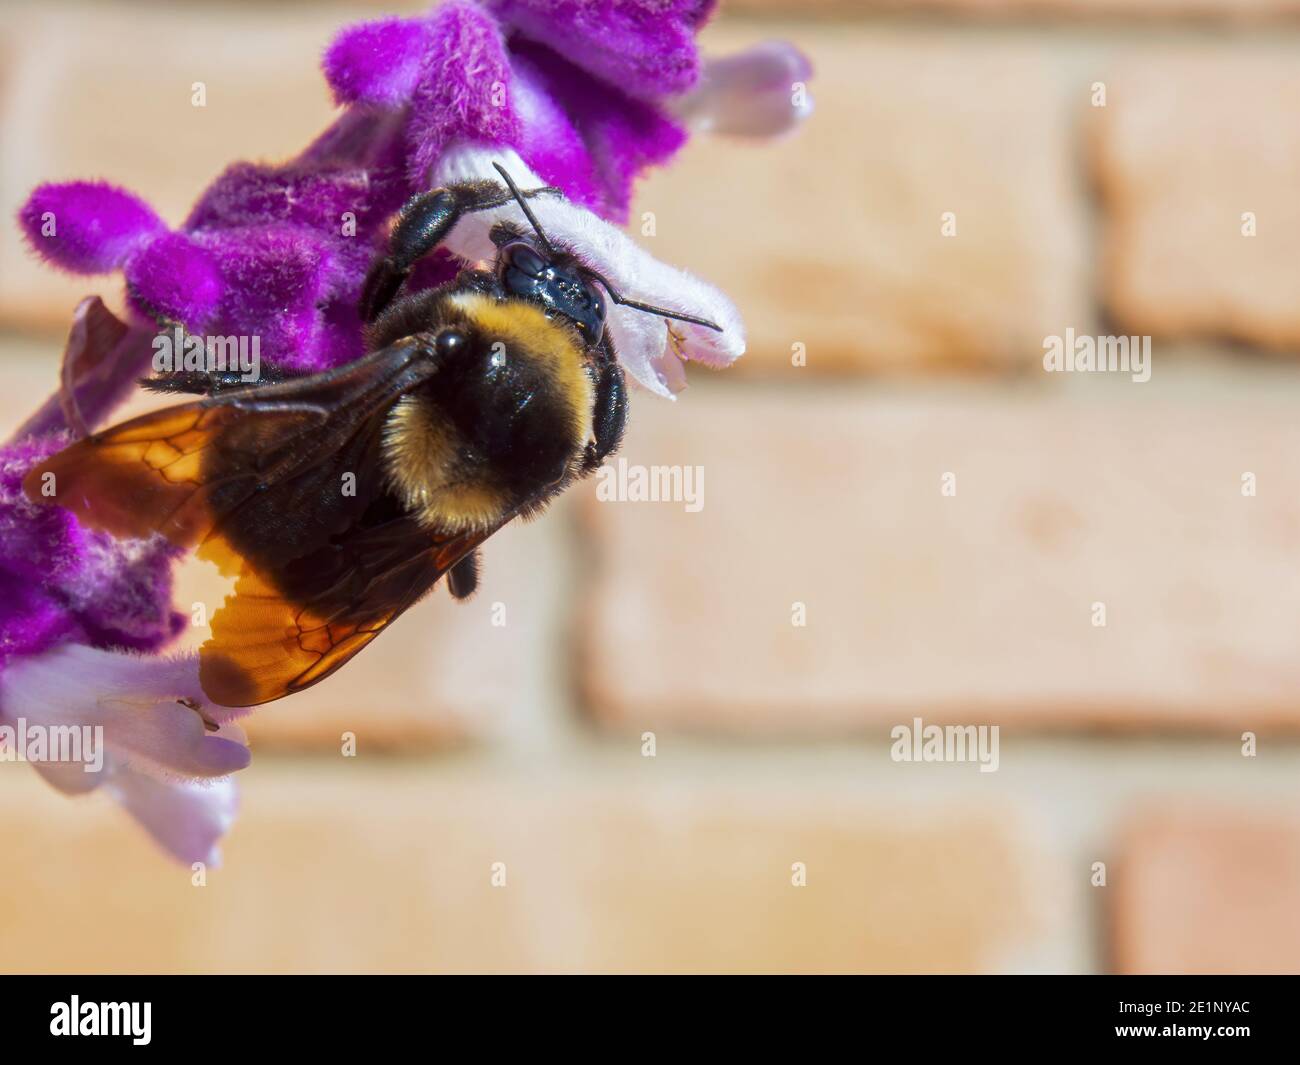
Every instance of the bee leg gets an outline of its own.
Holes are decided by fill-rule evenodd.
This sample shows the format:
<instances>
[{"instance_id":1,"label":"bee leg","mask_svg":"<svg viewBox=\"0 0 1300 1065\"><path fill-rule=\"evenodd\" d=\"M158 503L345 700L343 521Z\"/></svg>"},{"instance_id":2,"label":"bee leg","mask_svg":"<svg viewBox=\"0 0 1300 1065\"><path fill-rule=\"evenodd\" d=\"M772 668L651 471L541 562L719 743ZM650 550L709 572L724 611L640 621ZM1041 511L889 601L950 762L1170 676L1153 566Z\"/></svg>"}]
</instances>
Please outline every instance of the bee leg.
<instances>
[{"instance_id":1,"label":"bee leg","mask_svg":"<svg viewBox=\"0 0 1300 1065\"><path fill-rule=\"evenodd\" d=\"M282 376L272 371L263 372L257 380L246 381L240 371L181 371L165 372L152 377L141 378L138 383L147 391L162 394L191 394L212 396L232 391L280 381Z\"/></svg>"},{"instance_id":2,"label":"bee leg","mask_svg":"<svg viewBox=\"0 0 1300 1065\"><path fill-rule=\"evenodd\" d=\"M195 700L187 697L183 697L176 700L179 704L196 713L202 721L205 731L211 733L218 732L220 727L219 724L213 721L203 713L203 709L201 704Z\"/></svg>"},{"instance_id":3,"label":"bee leg","mask_svg":"<svg viewBox=\"0 0 1300 1065\"><path fill-rule=\"evenodd\" d=\"M206 336L190 332L178 319L156 315L158 335L172 342L171 366L178 367L170 370L158 368L153 376L138 379L138 384L148 391L161 394L190 394L212 396L231 391L279 381L283 379L283 375L272 368L260 369L256 380L246 380L241 370L188 370L179 368L191 339L198 339L207 348Z\"/></svg>"},{"instance_id":4,"label":"bee leg","mask_svg":"<svg viewBox=\"0 0 1300 1065\"><path fill-rule=\"evenodd\" d=\"M360 311L363 322L373 322L394 299L416 263L439 246L464 214L501 206L513 199L504 187L490 180L457 184L415 195L402 207L390 234L388 254L372 265L363 284L360 299ZM525 198L547 193L562 195L560 190L549 186L524 192Z\"/></svg>"},{"instance_id":5,"label":"bee leg","mask_svg":"<svg viewBox=\"0 0 1300 1065\"><path fill-rule=\"evenodd\" d=\"M625 430L628 405L628 395L623 371L617 361L611 357L601 368L597 379L593 415L593 428L594 442L588 445L584 461L584 472L590 473L599 467L604 458L616 450L620 444Z\"/></svg>"},{"instance_id":6,"label":"bee leg","mask_svg":"<svg viewBox=\"0 0 1300 1065\"><path fill-rule=\"evenodd\" d=\"M464 600L473 594L477 587L479 566L479 551L476 549L465 556L451 568L447 575L448 588L452 596L458 600Z\"/></svg>"}]
</instances>

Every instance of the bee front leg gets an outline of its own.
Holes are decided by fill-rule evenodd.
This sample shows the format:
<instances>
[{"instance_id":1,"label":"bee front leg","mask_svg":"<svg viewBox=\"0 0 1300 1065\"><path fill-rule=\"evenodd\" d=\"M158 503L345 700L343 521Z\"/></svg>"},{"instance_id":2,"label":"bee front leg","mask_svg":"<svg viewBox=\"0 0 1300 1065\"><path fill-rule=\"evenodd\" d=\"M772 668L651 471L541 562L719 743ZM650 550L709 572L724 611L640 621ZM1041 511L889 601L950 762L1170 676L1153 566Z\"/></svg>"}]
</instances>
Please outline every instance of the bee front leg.
<instances>
[{"instance_id":1,"label":"bee front leg","mask_svg":"<svg viewBox=\"0 0 1300 1065\"><path fill-rule=\"evenodd\" d=\"M157 368L153 376L138 379L138 384L148 391L160 394L187 394L213 396L283 380L283 375L272 367L262 370L255 380L249 380L242 370L193 369L189 370L178 368L191 342L207 347L207 337L189 332L182 323L170 318L161 317L156 319L159 329L159 336L171 340L171 369Z\"/></svg>"},{"instance_id":2,"label":"bee front leg","mask_svg":"<svg viewBox=\"0 0 1300 1065\"><path fill-rule=\"evenodd\" d=\"M242 372L237 370L221 371L175 371L138 379L138 384L147 391L159 394L185 394L209 396L216 396L235 391L247 390L265 385L279 383L287 380L286 375L269 366L254 380L246 380Z\"/></svg>"},{"instance_id":3,"label":"bee front leg","mask_svg":"<svg viewBox=\"0 0 1300 1065\"><path fill-rule=\"evenodd\" d=\"M584 461L584 472L590 473L599 467L604 458L615 451L621 443L625 430L628 406L628 397L624 374L618 362L612 356L601 367L597 380L593 414L593 430L594 442L588 445Z\"/></svg>"},{"instance_id":4,"label":"bee front leg","mask_svg":"<svg viewBox=\"0 0 1300 1065\"><path fill-rule=\"evenodd\" d=\"M452 596L458 600L464 600L470 597L477 588L480 562L479 551L475 550L466 555L449 570L447 576L448 589Z\"/></svg>"},{"instance_id":5,"label":"bee front leg","mask_svg":"<svg viewBox=\"0 0 1300 1065\"><path fill-rule=\"evenodd\" d=\"M360 300L361 318L366 323L372 322L390 305L417 262L439 246L464 214L497 207L511 201L512 197L504 187L491 180L456 184L416 195L402 207L390 234L388 254L372 265L363 284ZM523 193L526 198L546 193L562 195L561 190L548 186Z\"/></svg>"}]
</instances>

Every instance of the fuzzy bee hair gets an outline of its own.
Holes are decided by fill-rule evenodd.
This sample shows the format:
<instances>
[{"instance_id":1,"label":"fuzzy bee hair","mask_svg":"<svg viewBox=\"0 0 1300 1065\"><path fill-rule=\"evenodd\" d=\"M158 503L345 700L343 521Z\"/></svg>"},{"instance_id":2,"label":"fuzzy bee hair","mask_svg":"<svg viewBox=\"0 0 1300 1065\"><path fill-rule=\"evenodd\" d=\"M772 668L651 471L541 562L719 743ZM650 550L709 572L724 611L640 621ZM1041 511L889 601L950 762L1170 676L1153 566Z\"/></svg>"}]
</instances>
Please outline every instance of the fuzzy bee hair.
<instances>
[{"instance_id":1,"label":"fuzzy bee hair","mask_svg":"<svg viewBox=\"0 0 1300 1065\"><path fill-rule=\"evenodd\" d=\"M493 528L520 502L511 488L520 471L520 456L486 448L473 439L473 428L459 425L456 409L448 409L448 392L435 377L428 388L404 395L388 412L383 430L382 451L386 474L394 490L425 527L458 533ZM521 300L500 301L476 292L461 292L446 298L446 306L479 346L486 347L509 373L528 379L531 389L522 401L535 404L540 431L551 437L553 450L564 455L563 484L579 474L582 452L592 437L593 386L577 331L559 319L548 318L540 308Z\"/></svg>"}]
</instances>

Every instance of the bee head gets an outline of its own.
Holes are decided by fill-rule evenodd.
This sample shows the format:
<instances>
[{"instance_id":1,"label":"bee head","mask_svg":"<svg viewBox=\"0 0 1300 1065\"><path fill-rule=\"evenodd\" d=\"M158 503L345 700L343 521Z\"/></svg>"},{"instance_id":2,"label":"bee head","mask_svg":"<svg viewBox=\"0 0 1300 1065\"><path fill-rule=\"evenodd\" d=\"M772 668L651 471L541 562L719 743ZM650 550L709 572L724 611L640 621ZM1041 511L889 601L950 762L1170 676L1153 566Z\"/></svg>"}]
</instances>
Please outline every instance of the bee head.
<instances>
[{"instance_id":1,"label":"bee head","mask_svg":"<svg viewBox=\"0 0 1300 1065\"><path fill-rule=\"evenodd\" d=\"M541 304L549 315L560 314L572 321L590 345L596 343L602 335L606 318L605 301L596 284L601 286L615 305L665 318L692 323L720 332L722 327L706 319L631 299L619 293L604 276L552 242L512 178L500 163L493 162L494 166L531 227L533 236L528 237L508 222L494 227L491 238L498 248L497 269L506 290Z\"/></svg>"},{"instance_id":2,"label":"bee head","mask_svg":"<svg viewBox=\"0 0 1300 1065\"><path fill-rule=\"evenodd\" d=\"M598 343L604 331L606 316L605 300L598 287L571 255L539 247L525 238L515 237L501 246L496 261L498 277L507 292L540 305L549 316L559 315L571 322L589 345Z\"/></svg>"}]
</instances>

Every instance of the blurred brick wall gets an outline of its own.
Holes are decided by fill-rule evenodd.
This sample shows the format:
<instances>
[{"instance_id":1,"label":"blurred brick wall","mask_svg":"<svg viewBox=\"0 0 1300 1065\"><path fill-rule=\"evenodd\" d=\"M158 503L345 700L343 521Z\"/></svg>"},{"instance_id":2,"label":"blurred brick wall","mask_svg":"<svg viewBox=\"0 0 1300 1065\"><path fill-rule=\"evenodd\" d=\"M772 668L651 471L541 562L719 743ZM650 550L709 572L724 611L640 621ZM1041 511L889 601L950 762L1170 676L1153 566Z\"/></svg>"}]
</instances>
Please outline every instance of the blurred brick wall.
<instances>
[{"instance_id":1,"label":"blurred brick wall","mask_svg":"<svg viewBox=\"0 0 1300 1065\"><path fill-rule=\"evenodd\" d=\"M752 350L734 372L705 376L674 405L638 396L624 454L630 463L702 465L706 505L599 502L588 484L539 521L493 539L481 592L468 606L436 593L336 679L253 719L254 766L241 777L244 811L206 888L157 856L110 804L54 796L22 765L0 772L0 970L1294 971L1300 967L1300 578L1300 379L1300 209L1300 5L1283 0L935 1L915 4L739 0L705 37L716 51L778 35L796 40L815 60L817 113L802 135L771 148L701 140L643 186L633 216L655 215L651 250L723 285L746 313ZM172 220L229 159L289 154L331 115L314 60L334 27L377 7L283 2L266 5L51 4L0 9L0 208L7 219L37 180L101 175L142 192ZM50 389L67 314L85 291L119 292L38 267L7 225L0 234L1 404L10 425ZM889 729L919 716L929 723L1001 724L1000 769L891 761ZM1043 340L1066 331L1152 335L1152 379L1043 373ZM182 604L218 594L197 567L181 583ZM191 81L207 82L208 107L190 107ZM341 732L357 734L358 757L339 757ZM490 886L492 863L506 863L507 886ZM1243 757L1242 732L1257 734L1258 755Z\"/></svg>"}]
</instances>

